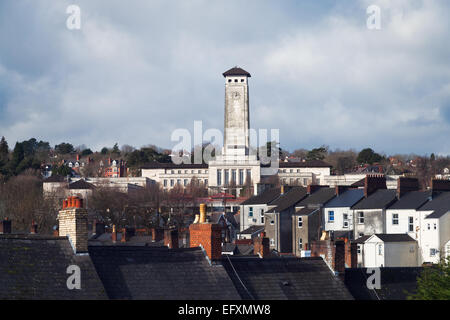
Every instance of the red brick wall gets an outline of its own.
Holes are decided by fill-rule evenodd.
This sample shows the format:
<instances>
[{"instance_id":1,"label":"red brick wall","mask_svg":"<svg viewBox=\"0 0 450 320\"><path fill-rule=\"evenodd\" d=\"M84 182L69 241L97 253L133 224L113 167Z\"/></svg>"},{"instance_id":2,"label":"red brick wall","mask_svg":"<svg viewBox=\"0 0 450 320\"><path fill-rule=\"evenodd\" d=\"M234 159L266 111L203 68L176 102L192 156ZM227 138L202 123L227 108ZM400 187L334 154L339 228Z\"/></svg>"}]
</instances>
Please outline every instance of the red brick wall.
<instances>
[{"instance_id":1,"label":"red brick wall","mask_svg":"<svg viewBox=\"0 0 450 320\"><path fill-rule=\"evenodd\" d=\"M208 257L212 260L220 259L222 254L221 241L221 226L217 224L205 223L200 223L196 224L192 224L189 229L190 233L190 247L197 247L201 245L205 250Z\"/></svg>"}]
</instances>

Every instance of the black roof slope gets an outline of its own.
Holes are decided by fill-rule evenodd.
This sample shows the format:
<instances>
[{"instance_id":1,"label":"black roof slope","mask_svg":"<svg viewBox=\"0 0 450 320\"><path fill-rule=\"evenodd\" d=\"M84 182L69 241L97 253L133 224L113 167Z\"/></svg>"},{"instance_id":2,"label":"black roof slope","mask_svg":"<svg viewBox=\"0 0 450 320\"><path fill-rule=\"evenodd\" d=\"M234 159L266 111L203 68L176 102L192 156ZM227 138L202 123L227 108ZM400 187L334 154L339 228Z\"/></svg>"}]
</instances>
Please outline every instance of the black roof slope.
<instances>
[{"instance_id":1,"label":"black roof slope","mask_svg":"<svg viewBox=\"0 0 450 320\"><path fill-rule=\"evenodd\" d=\"M242 205L251 205L268 204L280 195L280 188L271 188L262 192L261 194L251 197L245 201L240 204Z\"/></svg>"},{"instance_id":2,"label":"black roof slope","mask_svg":"<svg viewBox=\"0 0 450 320\"><path fill-rule=\"evenodd\" d=\"M391 206L387 209L398 209L396 210L405 209L417 209L423 205L428 201L431 196L431 191L413 191L407 193L403 196Z\"/></svg>"},{"instance_id":3,"label":"black roof slope","mask_svg":"<svg viewBox=\"0 0 450 320\"><path fill-rule=\"evenodd\" d=\"M322 188L321 188L304 199L304 200L297 204L297 206L317 206L324 205L336 196L336 192L335 188L331 188L326 187Z\"/></svg>"},{"instance_id":4,"label":"black roof slope","mask_svg":"<svg viewBox=\"0 0 450 320\"><path fill-rule=\"evenodd\" d=\"M215 300L240 299L236 289L222 266L209 264L200 248L178 249L169 249L165 247L143 247L119 246L103 247L89 246L89 253L105 288L106 292L111 299L146 299L159 300L163 299L184 300Z\"/></svg>"},{"instance_id":5,"label":"black roof slope","mask_svg":"<svg viewBox=\"0 0 450 320\"><path fill-rule=\"evenodd\" d=\"M229 76L244 76L251 77L250 73L241 68L237 67L232 68L225 72L223 74L224 77Z\"/></svg>"},{"instance_id":6,"label":"black roof slope","mask_svg":"<svg viewBox=\"0 0 450 320\"><path fill-rule=\"evenodd\" d=\"M434 198L419 209L421 211L427 211L431 210L435 211L425 218L428 219L439 218L445 214L449 211L450 211L450 192L443 192Z\"/></svg>"},{"instance_id":7,"label":"black roof slope","mask_svg":"<svg viewBox=\"0 0 450 320\"><path fill-rule=\"evenodd\" d=\"M379 189L368 197L362 200L352 207L352 209L383 209L388 207L396 201L396 190L390 189Z\"/></svg>"},{"instance_id":8,"label":"black roof slope","mask_svg":"<svg viewBox=\"0 0 450 320\"><path fill-rule=\"evenodd\" d=\"M325 263L321 258L270 258L266 259L239 257L230 257L221 259L223 264L239 293L243 299L284 300L304 300L317 299L344 300L353 299L351 295L340 279L333 274Z\"/></svg>"},{"instance_id":9,"label":"black roof slope","mask_svg":"<svg viewBox=\"0 0 450 320\"><path fill-rule=\"evenodd\" d=\"M276 207L268 211L268 213L277 212L281 212L294 205L303 199L307 196L307 192L306 188L302 187L293 187L293 188L271 202L270 201L269 205L277 206Z\"/></svg>"},{"instance_id":10,"label":"black roof slope","mask_svg":"<svg viewBox=\"0 0 450 320\"><path fill-rule=\"evenodd\" d=\"M406 242L415 241L414 239L407 234L375 234L375 236L376 236L382 240L384 242Z\"/></svg>"},{"instance_id":11,"label":"black roof slope","mask_svg":"<svg viewBox=\"0 0 450 320\"><path fill-rule=\"evenodd\" d=\"M103 286L88 255L80 256L75 255L67 237L61 237L22 235L0 235L0 299L37 299L41 300L48 299L107 299ZM81 270L81 290L68 290L66 283L68 278L67 269L71 265L78 265Z\"/></svg>"},{"instance_id":12,"label":"black roof slope","mask_svg":"<svg viewBox=\"0 0 450 320\"><path fill-rule=\"evenodd\" d=\"M423 269L422 267L386 267L377 269L381 271L380 277L381 279L381 289L371 290L367 288L367 279L373 272L368 274L366 268L350 268L345 269L345 284L348 289L356 300L406 300L408 295L417 292L417 278L421 273Z\"/></svg>"}]
</instances>

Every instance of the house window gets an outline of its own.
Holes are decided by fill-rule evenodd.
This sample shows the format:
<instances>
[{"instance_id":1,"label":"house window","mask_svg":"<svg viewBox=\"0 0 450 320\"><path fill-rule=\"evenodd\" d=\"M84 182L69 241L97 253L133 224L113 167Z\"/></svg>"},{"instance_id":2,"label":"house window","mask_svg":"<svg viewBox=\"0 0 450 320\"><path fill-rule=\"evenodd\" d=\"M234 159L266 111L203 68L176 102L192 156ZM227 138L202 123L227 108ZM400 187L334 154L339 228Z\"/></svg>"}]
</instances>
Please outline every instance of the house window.
<instances>
[{"instance_id":1,"label":"house window","mask_svg":"<svg viewBox=\"0 0 450 320\"><path fill-rule=\"evenodd\" d=\"M360 254L361 254L361 245L357 245L357 253Z\"/></svg>"},{"instance_id":2,"label":"house window","mask_svg":"<svg viewBox=\"0 0 450 320\"><path fill-rule=\"evenodd\" d=\"M167 179L164 179L164 187L167 187Z\"/></svg>"},{"instance_id":3,"label":"house window","mask_svg":"<svg viewBox=\"0 0 450 320\"><path fill-rule=\"evenodd\" d=\"M382 245L380 245L382 244L378 245L378 255L382 255Z\"/></svg>"},{"instance_id":4,"label":"house window","mask_svg":"<svg viewBox=\"0 0 450 320\"><path fill-rule=\"evenodd\" d=\"M265 222L264 217L264 209L261 209L260 212L261 220L261 224L264 224L264 220Z\"/></svg>"},{"instance_id":5,"label":"house window","mask_svg":"<svg viewBox=\"0 0 450 320\"><path fill-rule=\"evenodd\" d=\"M184 186L187 186L188 184L188 179L184 179Z\"/></svg>"},{"instance_id":6,"label":"house window","mask_svg":"<svg viewBox=\"0 0 450 320\"><path fill-rule=\"evenodd\" d=\"M222 172L221 170L217 170L217 185L220 185L218 186L222 185Z\"/></svg>"},{"instance_id":7,"label":"house window","mask_svg":"<svg viewBox=\"0 0 450 320\"><path fill-rule=\"evenodd\" d=\"M181 179L177 179L177 184L180 185L181 185Z\"/></svg>"},{"instance_id":8,"label":"house window","mask_svg":"<svg viewBox=\"0 0 450 320\"><path fill-rule=\"evenodd\" d=\"M409 221L408 227L409 231L409 232L413 232L414 230L414 221L413 217L409 217L408 221Z\"/></svg>"},{"instance_id":9,"label":"house window","mask_svg":"<svg viewBox=\"0 0 450 320\"><path fill-rule=\"evenodd\" d=\"M393 214L392 219L392 224L394 225L398 225L399 220L398 215L399 214Z\"/></svg>"},{"instance_id":10,"label":"house window","mask_svg":"<svg viewBox=\"0 0 450 320\"><path fill-rule=\"evenodd\" d=\"M308 185L308 180L309 179L305 178L303 180L303 185L306 186Z\"/></svg>"},{"instance_id":11,"label":"house window","mask_svg":"<svg viewBox=\"0 0 450 320\"><path fill-rule=\"evenodd\" d=\"M299 250L302 250L303 248L302 238L299 238L298 241L298 246Z\"/></svg>"},{"instance_id":12,"label":"house window","mask_svg":"<svg viewBox=\"0 0 450 320\"><path fill-rule=\"evenodd\" d=\"M409 249L410 253L414 253L415 249L414 250L414 246L410 246L410 251Z\"/></svg>"},{"instance_id":13,"label":"house window","mask_svg":"<svg viewBox=\"0 0 450 320\"><path fill-rule=\"evenodd\" d=\"M437 224L435 222L434 224L434 230L438 229L437 228Z\"/></svg>"},{"instance_id":14,"label":"house window","mask_svg":"<svg viewBox=\"0 0 450 320\"><path fill-rule=\"evenodd\" d=\"M274 220L271 220L270 223L272 225L274 225Z\"/></svg>"},{"instance_id":15,"label":"house window","mask_svg":"<svg viewBox=\"0 0 450 320\"><path fill-rule=\"evenodd\" d=\"M275 242L273 238L271 238L270 241L270 245L273 246L275 245Z\"/></svg>"},{"instance_id":16,"label":"house window","mask_svg":"<svg viewBox=\"0 0 450 320\"><path fill-rule=\"evenodd\" d=\"M334 222L334 211L330 211L328 212L329 216L328 222Z\"/></svg>"},{"instance_id":17,"label":"house window","mask_svg":"<svg viewBox=\"0 0 450 320\"><path fill-rule=\"evenodd\" d=\"M239 185L244 185L244 171L243 169L239 169Z\"/></svg>"},{"instance_id":18,"label":"house window","mask_svg":"<svg viewBox=\"0 0 450 320\"><path fill-rule=\"evenodd\" d=\"M303 220L301 216L299 216L298 219L298 228L302 228L303 224Z\"/></svg>"},{"instance_id":19,"label":"house window","mask_svg":"<svg viewBox=\"0 0 450 320\"><path fill-rule=\"evenodd\" d=\"M208 185L208 179L205 179L204 182L205 185Z\"/></svg>"},{"instance_id":20,"label":"house window","mask_svg":"<svg viewBox=\"0 0 450 320\"><path fill-rule=\"evenodd\" d=\"M427 224L427 229L430 230L431 229L430 224Z\"/></svg>"},{"instance_id":21,"label":"house window","mask_svg":"<svg viewBox=\"0 0 450 320\"><path fill-rule=\"evenodd\" d=\"M249 207L249 217L253 217L253 207Z\"/></svg>"},{"instance_id":22,"label":"house window","mask_svg":"<svg viewBox=\"0 0 450 320\"><path fill-rule=\"evenodd\" d=\"M247 169L246 172L247 177L246 178L249 183L251 180L251 170L249 169Z\"/></svg>"},{"instance_id":23,"label":"house window","mask_svg":"<svg viewBox=\"0 0 450 320\"><path fill-rule=\"evenodd\" d=\"M430 248L430 256L432 256L432 257L436 255L436 249L432 248L431 250Z\"/></svg>"},{"instance_id":24,"label":"house window","mask_svg":"<svg viewBox=\"0 0 450 320\"><path fill-rule=\"evenodd\" d=\"M235 184L237 180L236 179L236 169L232 169L232 173L231 178L232 183Z\"/></svg>"},{"instance_id":25,"label":"house window","mask_svg":"<svg viewBox=\"0 0 450 320\"><path fill-rule=\"evenodd\" d=\"M178 170L178 174L181 174L183 172L180 170Z\"/></svg>"},{"instance_id":26,"label":"house window","mask_svg":"<svg viewBox=\"0 0 450 320\"><path fill-rule=\"evenodd\" d=\"M170 186L173 187L174 185L174 181L172 178L170 181Z\"/></svg>"},{"instance_id":27,"label":"house window","mask_svg":"<svg viewBox=\"0 0 450 320\"><path fill-rule=\"evenodd\" d=\"M224 181L225 185L228 185L229 183L229 171L230 170L226 169L224 171Z\"/></svg>"},{"instance_id":28,"label":"house window","mask_svg":"<svg viewBox=\"0 0 450 320\"><path fill-rule=\"evenodd\" d=\"M358 223L360 224L364 224L364 212L360 211L359 213L358 211Z\"/></svg>"}]
</instances>

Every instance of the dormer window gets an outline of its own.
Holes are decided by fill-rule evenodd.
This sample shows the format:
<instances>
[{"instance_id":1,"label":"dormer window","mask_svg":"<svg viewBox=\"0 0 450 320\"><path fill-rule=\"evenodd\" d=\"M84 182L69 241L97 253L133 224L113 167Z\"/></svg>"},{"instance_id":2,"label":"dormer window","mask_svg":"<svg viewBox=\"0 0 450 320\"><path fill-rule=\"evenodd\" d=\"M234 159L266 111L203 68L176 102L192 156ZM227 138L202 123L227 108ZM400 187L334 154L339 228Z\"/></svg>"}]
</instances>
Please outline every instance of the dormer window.
<instances>
[{"instance_id":1,"label":"dormer window","mask_svg":"<svg viewBox=\"0 0 450 320\"><path fill-rule=\"evenodd\" d=\"M236 84L238 81L238 79L235 79Z\"/></svg>"},{"instance_id":2,"label":"dormer window","mask_svg":"<svg viewBox=\"0 0 450 320\"><path fill-rule=\"evenodd\" d=\"M227 81L230 83L233 81L230 79Z\"/></svg>"},{"instance_id":3,"label":"dormer window","mask_svg":"<svg viewBox=\"0 0 450 320\"><path fill-rule=\"evenodd\" d=\"M241 82L244 82L246 80L242 79L241 78Z\"/></svg>"}]
</instances>

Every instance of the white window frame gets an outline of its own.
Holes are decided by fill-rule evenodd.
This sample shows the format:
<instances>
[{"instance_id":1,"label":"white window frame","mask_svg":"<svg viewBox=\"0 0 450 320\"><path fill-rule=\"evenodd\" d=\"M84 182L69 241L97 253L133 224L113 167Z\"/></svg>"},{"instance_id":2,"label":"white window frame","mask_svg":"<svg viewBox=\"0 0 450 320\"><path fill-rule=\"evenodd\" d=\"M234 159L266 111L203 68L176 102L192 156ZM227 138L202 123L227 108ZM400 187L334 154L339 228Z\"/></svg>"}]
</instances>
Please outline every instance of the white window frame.
<instances>
[{"instance_id":1,"label":"white window frame","mask_svg":"<svg viewBox=\"0 0 450 320\"><path fill-rule=\"evenodd\" d=\"M302 216L298 216L297 224L298 228L302 228L303 226L303 220Z\"/></svg>"},{"instance_id":2,"label":"white window frame","mask_svg":"<svg viewBox=\"0 0 450 320\"><path fill-rule=\"evenodd\" d=\"M399 214L397 213L393 213L392 216L392 225L398 225L399 223Z\"/></svg>"},{"instance_id":3,"label":"white window frame","mask_svg":"<svg viewBox=\"0 0 450 320\"><path fill-rule=\"evenodd\" d=\"M364 212L362 211L358 211L358 224L364 224L365 219L364 215Z\"/></svg>"}]
</instances>

